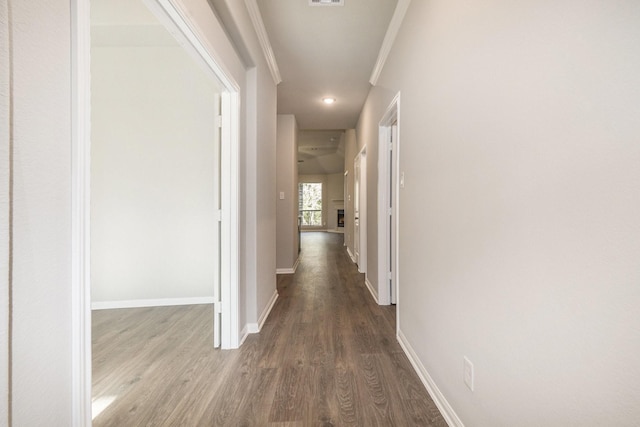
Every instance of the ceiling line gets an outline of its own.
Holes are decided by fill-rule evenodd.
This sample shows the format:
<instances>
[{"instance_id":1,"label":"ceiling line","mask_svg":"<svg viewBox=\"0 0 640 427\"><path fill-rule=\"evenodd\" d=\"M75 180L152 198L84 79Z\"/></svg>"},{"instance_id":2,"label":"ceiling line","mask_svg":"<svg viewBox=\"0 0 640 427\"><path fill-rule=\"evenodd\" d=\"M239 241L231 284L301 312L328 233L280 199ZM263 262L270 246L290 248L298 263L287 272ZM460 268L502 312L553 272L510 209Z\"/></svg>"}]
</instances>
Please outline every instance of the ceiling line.
<instances>
[{"instance_id":1,"label":"ceiling line","mask_svg":"<svg viewBox=\"0 0 640 427\"><path fill-rule=\"evenodd\" d=\"M258 5L256 0L244 0L254 28L256 32L266 60L275 84L277 85L282 82L282 80L274 53L266 31Z\"/></svg>"},{"instance_id":2,"label":"ceiling line","mask_svg":"<svg viewBox=\"0 0 640 427\"><path fill-rule=\"evenodd\" d=\"M376 85L383 68L386 63L389 54L392 46L398 33L403 20L411 1L412 0L398 0L397 4L380 49L378 57L370 78L369 81L374 87Z\"/></svg>"}]
</instances>

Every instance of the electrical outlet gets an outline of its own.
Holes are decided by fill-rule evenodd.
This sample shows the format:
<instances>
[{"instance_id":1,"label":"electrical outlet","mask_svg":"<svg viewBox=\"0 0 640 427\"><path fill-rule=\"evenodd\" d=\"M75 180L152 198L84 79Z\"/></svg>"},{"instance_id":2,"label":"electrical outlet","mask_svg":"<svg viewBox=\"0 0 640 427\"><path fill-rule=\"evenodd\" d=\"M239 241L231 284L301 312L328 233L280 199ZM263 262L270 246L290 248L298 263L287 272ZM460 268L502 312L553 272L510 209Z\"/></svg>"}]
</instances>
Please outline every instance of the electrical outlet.
<instances>
[{"instance_id":1,"label":"electrical outlet","mask_svg":"<svg viewBox=\"0 0 640 427\"><path fill-rule=\"evenodd\" d=\"M471 391L475 390L474 389L474 368L472 362L464 356L463 371L463 378L464 382Z\"/></svg>"}]
</instances>

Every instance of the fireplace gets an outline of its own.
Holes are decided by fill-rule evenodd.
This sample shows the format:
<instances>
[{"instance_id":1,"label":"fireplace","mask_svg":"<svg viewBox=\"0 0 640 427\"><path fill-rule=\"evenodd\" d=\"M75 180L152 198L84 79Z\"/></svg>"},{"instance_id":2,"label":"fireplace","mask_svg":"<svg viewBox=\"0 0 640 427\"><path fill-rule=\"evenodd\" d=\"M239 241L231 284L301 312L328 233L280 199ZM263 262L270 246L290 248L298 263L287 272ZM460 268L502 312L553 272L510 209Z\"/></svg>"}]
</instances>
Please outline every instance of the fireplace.
<instances>
[{"instance_id":1,"label":"fireplace","mask_svg":"<svg viewBox=\"0 0 640 427\"><path fill-rule=\"evenodd\" d=\"M344 227L344 209L338 209L337 212L337 227Z\"/></svg>"}]
</instances>

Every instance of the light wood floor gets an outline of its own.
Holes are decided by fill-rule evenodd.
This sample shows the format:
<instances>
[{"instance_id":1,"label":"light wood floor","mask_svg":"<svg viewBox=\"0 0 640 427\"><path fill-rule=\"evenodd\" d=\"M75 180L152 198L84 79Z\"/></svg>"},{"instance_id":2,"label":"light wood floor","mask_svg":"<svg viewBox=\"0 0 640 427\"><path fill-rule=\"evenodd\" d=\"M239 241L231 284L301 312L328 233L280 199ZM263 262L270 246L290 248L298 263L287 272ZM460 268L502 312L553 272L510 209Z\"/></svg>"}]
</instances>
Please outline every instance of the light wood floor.
<instances>
[{"instance_id":1,"label":"light wood floor","mask_svg":"<svg viewBox=\"0 0 640 427\"><path fill-rule=\"evenodd\" d=\"M96 404L108 405L94 420L94 426L364 426L446 426L445 422L420 382L395 338L395 308L376 305L363 283L363 277L350 261L342 244L343 235L330 233L303 233L301 262L295 275L278 276L279 298L260 333L249 336L240 349L224 351L212 349L211 306L188 306L94 311L93 316L93 394Z\"/></svg>"}]
</instances>

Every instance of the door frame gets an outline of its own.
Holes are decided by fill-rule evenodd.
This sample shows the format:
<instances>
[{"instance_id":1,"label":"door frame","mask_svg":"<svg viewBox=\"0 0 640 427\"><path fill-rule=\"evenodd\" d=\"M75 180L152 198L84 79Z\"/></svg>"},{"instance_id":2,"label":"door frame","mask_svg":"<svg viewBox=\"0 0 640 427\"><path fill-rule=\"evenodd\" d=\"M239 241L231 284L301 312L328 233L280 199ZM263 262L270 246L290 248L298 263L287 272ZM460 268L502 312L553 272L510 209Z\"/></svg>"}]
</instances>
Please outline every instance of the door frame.
<instances>
[{"instance_id":1,"label":"door frame","mask_svg":"<svg viewBox=\"0 0 640 427\"><path fill-rule=\"evenodd\" d=\"M354 248L355 256L358 267L358 272L366 274L367 270L367 161L366 146L364 146L356 156L354 162ZM358 236L355 236L355 197L358 197ZM355 251L356 237L358 238L358 251ZM356 180L358 183L358 190L356 195L355 190Z\"/></svg>"},{"instance_id":2,"label":"door frame","mask_svg":"<svg viewBox=\"0 0 640 427\"><path fill-rule=\"evenodd\" d=\"M378 185L378 304L383 305L390 305L392 301L392 291L390 287L389 280L395 288L396 305L399 299L399 265L398 261L399 235L399 180L400 132L400 92L393 99L379 122ZM391 148L388 142L391 138L394 124L396 128L396 138ZM391 231L395 231L393 242L389 239ZM392 218L394 228L387 219L390 214ZM396 269L392 269L391 256L395 262ZM393 167L390 167L390 160L393 161ZM390 194L393 194L393 200L390 200ZM388 211L391 204L391 212ZM389 154L392 150L391 159Z\"/></svg>"},{"instance_id":3,"label":"door frame","mask_svg":"<svg viewBox=\"0 0 640 427\"><path fill-rule=\"evenodd\" d=\"M92 377L91 344L90 238L91 115L90 78L91 44L90 0L71 0L72 110L71 193L72 299L71 304L72 336L71 351L72 426L77 427L92 425L91 402ZM224 87L221 97L222 106L221 159L221 224L220 247L221 255L220 270L222 287L221 292L221 345L223 349L237 348L239 344L239 296L238 291L239 269L239 153L240 118L240 86L216 61L216 56L200 29L188 21L188 12L170 0L145 0L145 2L172 34L181 39L186 50L203 63L220 81Z\"/></svg>"}]
</instances>

